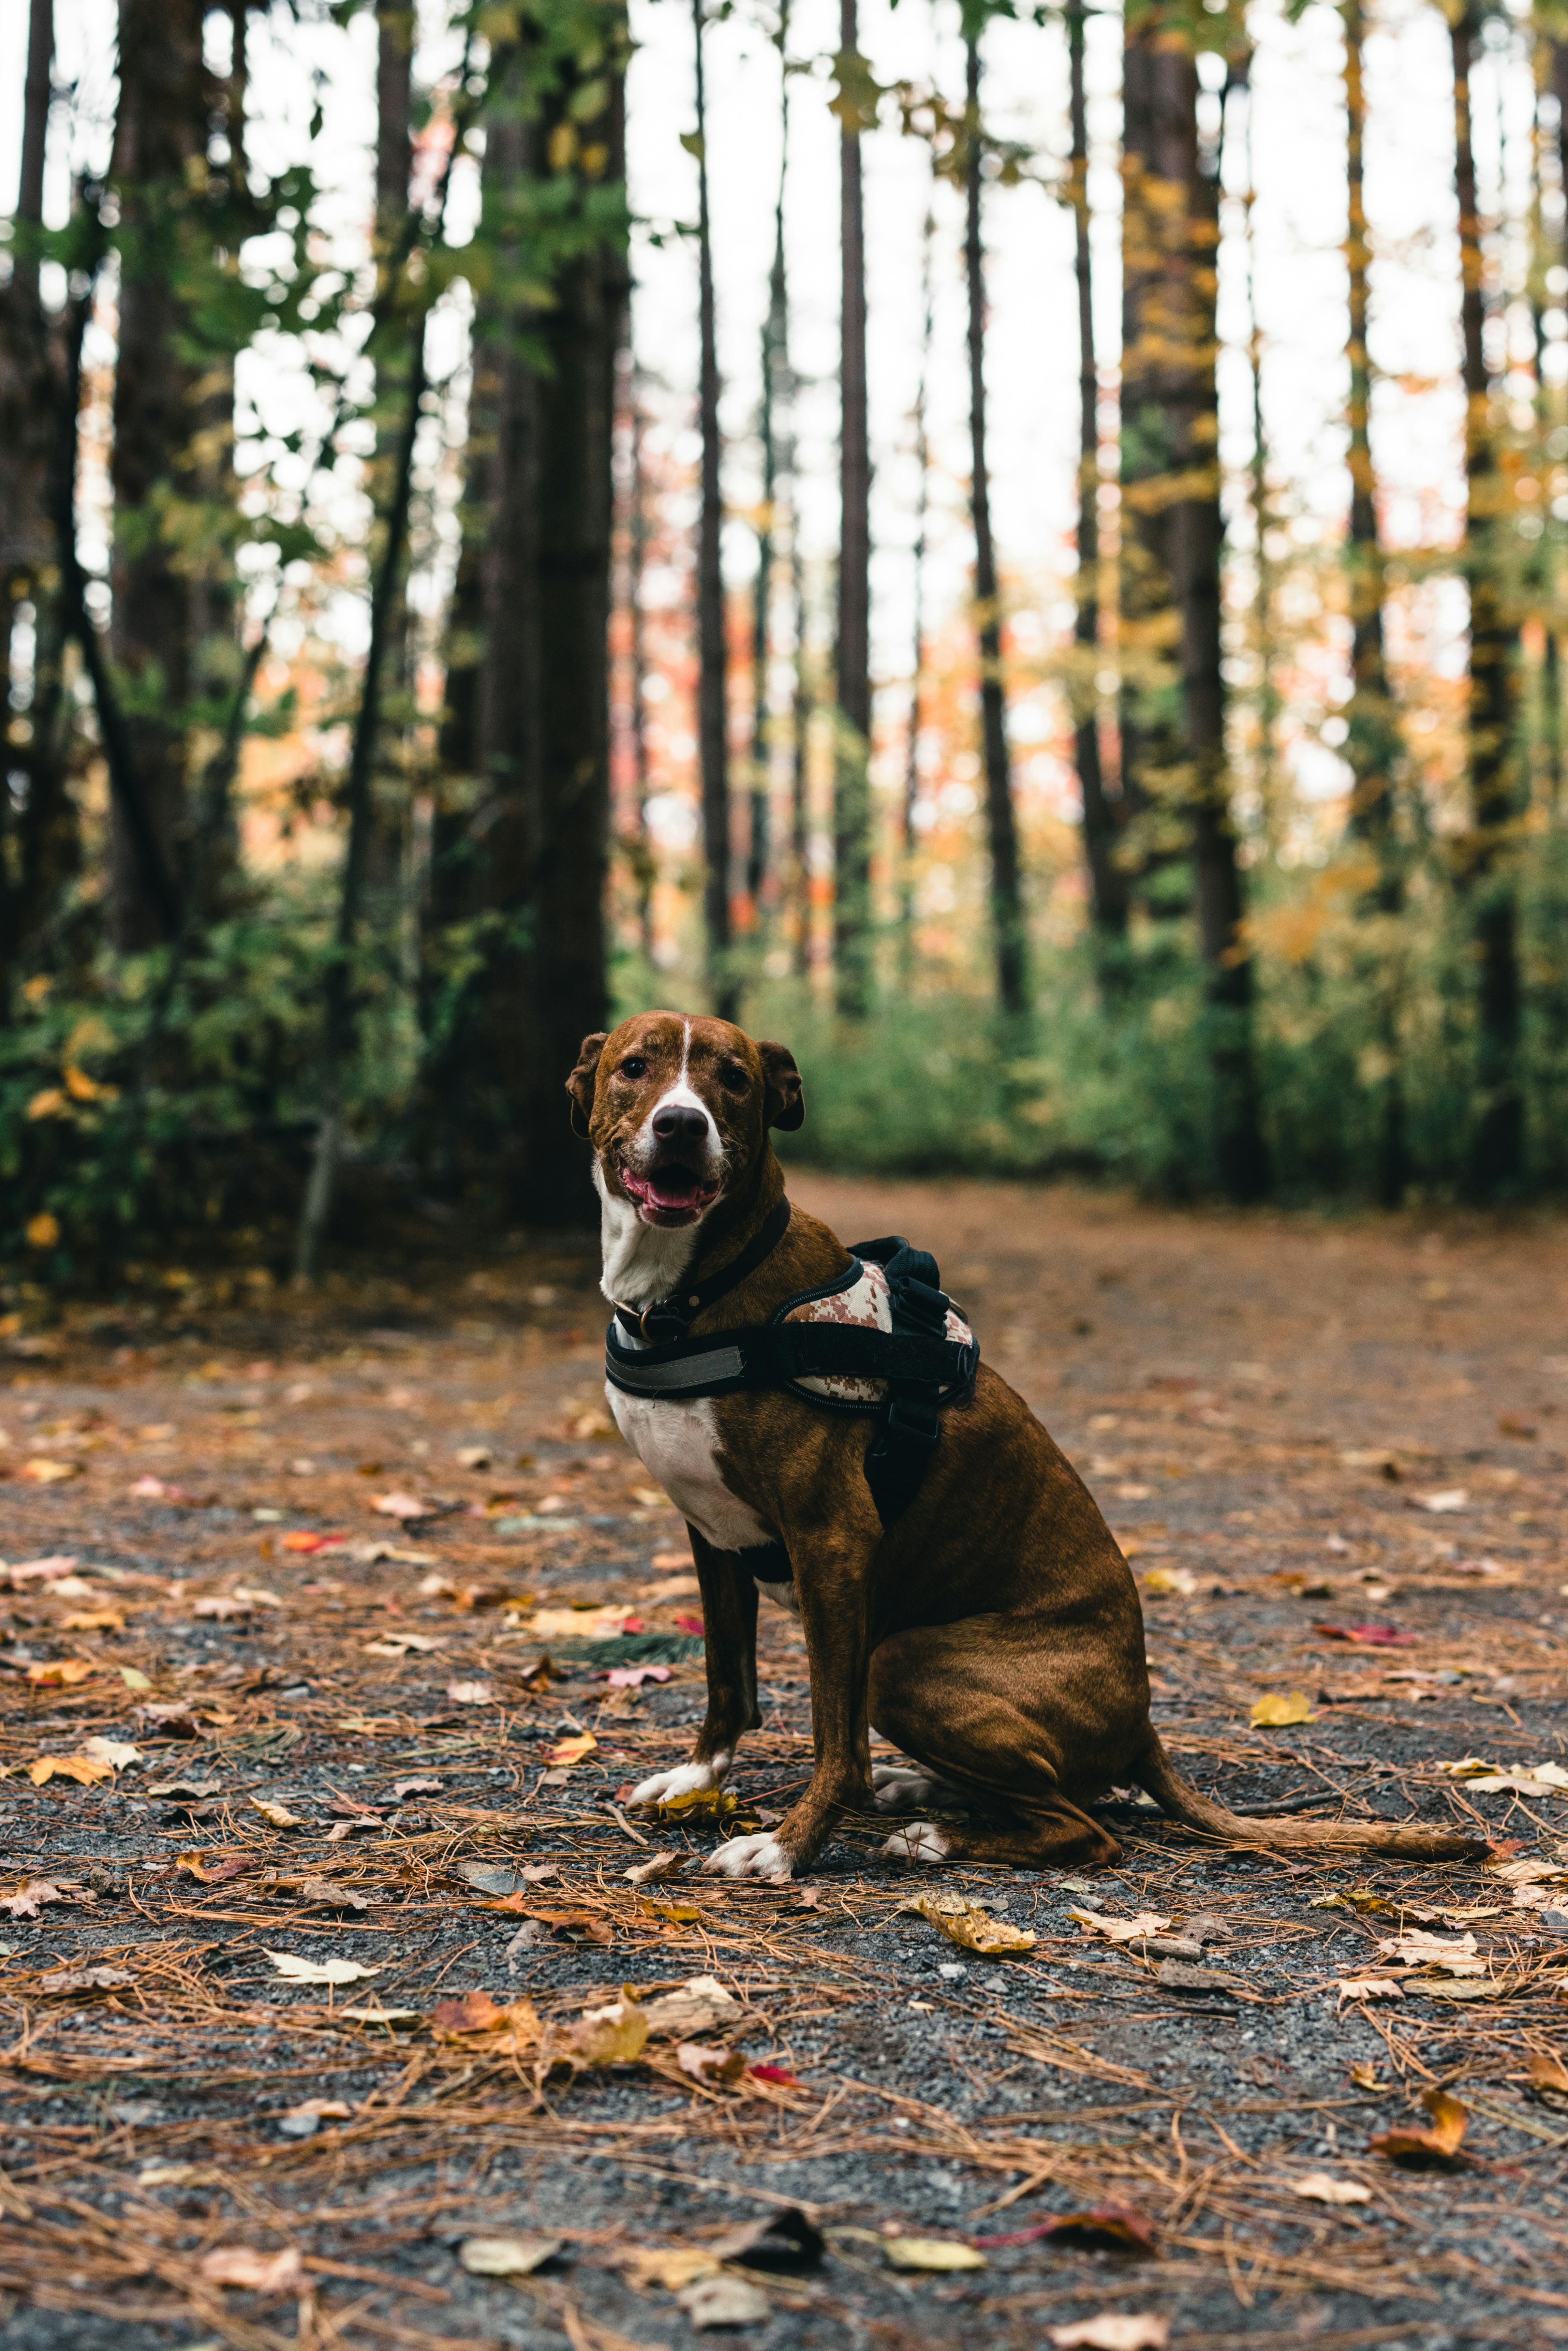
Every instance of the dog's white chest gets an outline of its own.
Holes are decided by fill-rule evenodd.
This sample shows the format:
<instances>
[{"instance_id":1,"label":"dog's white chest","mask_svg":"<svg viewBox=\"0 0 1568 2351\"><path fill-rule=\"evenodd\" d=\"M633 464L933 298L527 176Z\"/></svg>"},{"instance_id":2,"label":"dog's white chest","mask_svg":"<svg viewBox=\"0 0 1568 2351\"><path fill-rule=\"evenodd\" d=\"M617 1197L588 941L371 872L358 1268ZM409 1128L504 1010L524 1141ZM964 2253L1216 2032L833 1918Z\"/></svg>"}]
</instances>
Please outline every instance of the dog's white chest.
<instances>
[{"instance_id":1,"label":"dog's white chest","mask_svg":"<svg viewBox=\"0 0 1568 2351\"><path fill-rule=\"evenodd\" d=\"M719 1435L714 1400L706 1397L680 1401L635 1397L607 1384L607 1397L622 1434L685 1519L716 1548L731 1552L768 1542L768 1532L754 1512L726 1486L718 1468Z\"/></svg>"}]
</instances>

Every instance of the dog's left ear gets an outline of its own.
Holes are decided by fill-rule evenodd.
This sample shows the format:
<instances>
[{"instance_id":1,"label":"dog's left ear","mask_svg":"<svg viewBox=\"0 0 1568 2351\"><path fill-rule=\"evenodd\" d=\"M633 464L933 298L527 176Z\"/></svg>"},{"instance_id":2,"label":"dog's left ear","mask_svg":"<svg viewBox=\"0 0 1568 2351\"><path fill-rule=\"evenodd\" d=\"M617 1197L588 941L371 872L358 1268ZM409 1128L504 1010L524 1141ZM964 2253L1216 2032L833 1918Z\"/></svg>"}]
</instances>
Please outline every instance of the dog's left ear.
<instances>
[{"instance_id":1,"label":"dog's left ear","mask_svg":"<svg viewBox=\"0 0 1568 2351\"><path fill-rule=\"evenodd\" d=\"M793 1054L781 1043L759 1040L757 1047L762 1064L765 1080L764 1125L790 1132L800 1128L805 1120L802 1083Z\"/></svg>"},{"instance_id":2,"label":"dog's left ear","mask_svg":"<svg viewBox=\"0 0 1568 2351\"><path fill-rule=\"evenodd\" d=\"M596 1073L601 1054L609 1032L596 1032L586 1037L581 1043L578 1061L565 1084L570 1100L570 1114L573 1132L584 1138L588 1138L594 1096Z\"/></svg>"}]
</instances>

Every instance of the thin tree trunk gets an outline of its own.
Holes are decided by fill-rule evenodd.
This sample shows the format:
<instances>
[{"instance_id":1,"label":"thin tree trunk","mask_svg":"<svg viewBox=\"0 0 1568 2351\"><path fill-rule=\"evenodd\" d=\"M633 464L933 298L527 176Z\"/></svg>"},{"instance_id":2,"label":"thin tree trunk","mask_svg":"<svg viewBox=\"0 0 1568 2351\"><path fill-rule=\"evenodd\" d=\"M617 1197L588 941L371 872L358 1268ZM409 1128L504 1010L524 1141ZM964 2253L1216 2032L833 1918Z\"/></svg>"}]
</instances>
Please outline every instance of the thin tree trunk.
<instances>
[{"instance_id":1,"label":"thin tree trunk","mask_svg":"<svg viewBox=\"0 0 1568 2351\"><path fill-rule=\"evenodd\" d=\"M900 837L898 945L900 983L906 987L914 975L915 860L915 812L918 797L925 660L925 596L929 507L930 457L927 408L928 384L934 333L934 212L928 200L922 233L922 329L914 417L916 482L915 531L912 553L912 668Z\"/></svg>"},{"instance_id":2,"label":"thin tree trunk","mask_svg":"<svg viewBox=\"0 0 1568 2351\"><path fill-rule=\"evenodd\" d=\"M1087 187L1088 145L1084 68L1085 11L1082 0L1073 0L1066 14L1070 74L1071 183L1075 231L1075 266L1080 353L1080 450L1075 639L1087 668L1096 655L1100 632L1098 383L1093 329L1091 223ZM1122 828L1117 808L1107 792L1102 766L1097 695L1091 687L1074 733L1075 762L1082 800L1082 824L1094 928L1102 944L1124 940L1128 928L1131 895L1129 875L1116 855ZM1103 954L1100 958L1103 987L1109 976Z\"/></svg>"},{"instance_id":3,"label":"thin tree trunk","mask_svg":"<svg viewBox=\"0 0 1568 2351\"><path fill-rule=\"evenodd\" d=\"M1262 339L1258 296L1258 267L1255 226L1256 192L1253 140L1255 110L1251 81L1252 52L1248 48L1233 66L1225 96L1239 87L1246 95L1245 167L1245 237L1252 425L1251 487L1256 551L1253 614L1259 673L1257 705L1259 789L1266 810L1273 807L1278 789L1278 732L1282 704L1274 671L1274 568L1268 544L1273 517L1269 487L1269 454L1262 394Z\"/></svg>"},{"instance_id":4,"label":"thin tree trunk","mask_svg":"<svg viewBox=\"0 0 1568 2351\"><path fill-rule=\"evenodd\" d=\"M648 674L645 618L643 598L650 536L645 453L646 421L640 398L639 372L633 360L630 381L631 503L628 557L631 721L634 791L633 857L637 894L639 940L644 959L651 959L653 946L653 896L656 871L649 824L651 778L645 696Z\"/></svg>"},{"instance_id":5,"label":"thin tree trunk","mask_svg":"<svg viewBox=\"0 0 1568 2351\"><path fill-rule=\"evenodd\" d=\"M1451 26L1455 119L1456 188L1459 218L1463 380L1466 395L1467 565L1470 600L1469 672L1467 726L1472 817L1467 883L1472 904L1479 973L1478 1081L1480 1106L1471 1153L1470 1185L1487 1197L1517 1186L1524 1171L1524 1118L1517 1061L1521 1014L1515 889L1509 835L1516 819L1514 625L1506 609L1496 493L1499 466L1490 410L1490 388L1483 347L1483 267L1469 100L1469 70L1480 17L1472 6Z\"/></svg>"},{"instance_id":6,"label":"thin tree trunk","mask_svg":"<svg viewBox=\"0 0 1568 2351\"><path fill-rule=\"evenodd\" d=\"M1396 778L1402 747L1387 677L1384 628L1385 567L1381 550L1370 440L1369 247L1364 190L1365 14L1363 0L1343 0L1348 206L1346 256L1349 294L1349 457L1352 486L1349 539L1353 695L1346 714L1349 728L1345 752L1353 775L1350 831L1369 846L1377 862L1377 878L1367 910L1386 919L1400 913L1405 892L1396 834ZM1380 945L1376 985L1382 1046L1386 1067L1380 1087L1377 1182L1384 1206L1399 1206L1409 1180L1403 1075L1400 1066L1396 972L1388 969L1386 949Z\"/></svg>"},{"instance_id":7,"label":"thin tree trunk","mask_svg":"<svg viewBox=\"0 0 1568 2351\"><path fill-rule=\"evenodd\" d=\"M752 924L760 926L770 875L771 744L768 704L769 689L770 612L776 551L776 506L779 486L778 409L786 386L787 271L785 240L785 204L789 153L788 1L781 10L777 39L781 68L781 154L775 210L775 240L768 309L761 336L761 391L758 424L762 466L761 515L758 537L758 563L753 604L752 674L753 700L746 891Z\"/></svg>"},{"instance_id":8,"label":"thin tree trunk","mask_svg":"<svg viewBox=\"0 0 1568 2351\"><path fill-rule=\"evenodd\" d=\"M719 388L706 134L705 0L693 0L697 130L700 365L701 506L696 586L699 652L698 726L705 862L704 902L709 987L719 1017L732 1021L737 1016L738 993L731 963L731 820L728 778L727 654L721 548L722 506Z\"/></svg>"},{"instance_id":9,"label":"thin tree trunk","mask_svg":"<svg viewBox=\"0 0 1568 2351\"><path fill-rule=\"evenodd\" d=\"M50 761L37 648L53 627L43 575L50 552L47 478L51 423L46 329L40 301L36 239L41 228L43 180L52 88L53 0L32 0L25 88L21 163L10 283L0 293L0 665L7 681L19 607L31 601L36 635L30 736L25 761L28 792L22 820L50 792ZM11 792L0 788L0 1026L10 1019L13 977L29 919L24 870L15 870L10 840Z\"/></svg>"},{"instance_id":10,"label":"thin tree trunk","mask_svg":"<svg viewBox=\"0 0 1568 2351\"><path fill-rule=\"evenodd\" d=\"M412 64L414 29L413 8L403 0L377 0L377 121L373 244L383 285L409 212L411 165ZM372 778L365 865L366 897L383 923L393 916L402 888L408 812L403 776L396 745L408 702L412 655L407 603L400 587L398 604L389 622L388 683L393 705L383 731L384 753ZM395 465L400 431L382 421L376 473L384 476ZM401 412L402 383L390 377L381 387L382 406L394 417ZM387 502L383 482L381 503Z\"/></svg>"},{"instance_id":11,"label":"thin tree trunk","mask_svg":"<svg viewBox=\"0 0 1568 2351\"><path fill-rule=\"evenodd\" d=\"M806 590L800 539L799 485L791 444L790 476L791 489L789 573L794 658L790 765L790 869L798 907L793 959L796 975L805 979L810 973L813 923L810 852L810 737L814 704L808 660Z\"/></svg>"},{"instance_id":12,"label":"thin tree trunk","mask_svg":"<svg viewBox=\"0 0 1568 2351\"><path fill-rule=\"evenodd\" d=\"M180 231L205 161L213 96L203 59L203 0L120 0L120 92L112 174L120 211L121 277L111 475L116 507L111 642L115 661L138 694L155 702L127 716L126 727L159 858L179 899L187 826L186 711L196 684L199 617L194 584L162 520L160 500L202 498L204 487L191 445L204 420L199 370L183 347L189 329L178 292ZM143 948L172 937L178 919L149 887L148 869L117 799L110 821L110 934L121 951Z\"/></svg>"},{"instance_id":13,"label":"thin tree trunk","mask_svg":"<svg viewBox=\"0 0 1568 2351\"><path fill-rule=\"evenodd\" d=\"M1260 1197L1269 1182L1252 1039L1253 967L1242 929L1244 893L1229 799L1221 651L1221 556L1217 374L1218 159L1201 152L1197 110L1198 87L1191 33L1174 7L1157 0L1129 32L1124 64L1124 626L1128 650L1158 661L1166 674L1159 692L1134 691L1124 696L1124 780L1147 803L1158 852L1168 855L1184 833L1191 859L1200 953L1205 969L1215 1158L1221 1188L1239 1201Z\"/></svg>"},{"instance_id":14,"label":"thin tree trunk","mask_svg":"<svg viewBox=\"0 0 1568 2351\"><path fill-rule=\"evenodd\" d=\"M967 39L967 239L972 479L971 505L976 549L975 589L998 1005L1009 1019L1023 1019L1029 1007L1027 944L1021 894L1019 847L1006 723L998 580L991 527L986 441L985 301L981 206L980 56L977 38Z\"/></svg>"},{"instance_id":15,"label":"thin tree trunk","mask_svg":"<svg viewBox=\"0 0 1568 2351\"><path fill-rule=\"evenodd\" d=\"M841 118L841 519L836 655L837 719L834 766L834 967L837 1007L847 1019L864 1018L871 993L869 769L871 723L869 656L870 467L866 359L866 296L860 116L852 89L846 89ZM860 73L856 0L841 0L841 84L856 80Z\"/></svg>"}]
</instances>

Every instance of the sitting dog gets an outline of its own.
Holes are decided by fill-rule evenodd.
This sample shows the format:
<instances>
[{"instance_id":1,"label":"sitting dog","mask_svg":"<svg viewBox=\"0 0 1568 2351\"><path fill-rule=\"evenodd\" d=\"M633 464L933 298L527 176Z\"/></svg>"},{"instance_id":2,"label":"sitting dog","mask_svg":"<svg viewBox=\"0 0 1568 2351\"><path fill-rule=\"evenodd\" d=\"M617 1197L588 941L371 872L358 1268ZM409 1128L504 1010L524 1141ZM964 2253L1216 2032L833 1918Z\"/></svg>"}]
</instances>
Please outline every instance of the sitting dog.
<instances>
[{"instance_id":1,"label":"sitting dog","mask_svg":"<svg viewBox=\"0 0 1568 2351\"><path fill-rule=\"evenodd\" d=\"M723 1843L706 1865L723 1874L786 1880L807 1870L843 1810L967 1810L968 1825L908 1821L883 1850L916 1861L969 1860L1027 1866L1115 1860L1118 1844L1082 1807L1114 1785L1139 1784L1177 1822L1213 1839L1287 1853L1366 1851L1429 1861L1485 1852L1471 1837L1420 1827L1243 1820L1199 1793L1176 1771L1152 1725L1141 1606L1130 1572L1093 1499L1028 1405L985 1364L948 1403L913 1500L885 1526L866 1468L878 1422L826 1380L758 1387L685 1397L606 1391L622 1434L686 1519L703 1600L708 1700L691 1761L643 1781L632 1801L643 1803L722 1784L745 1730L757 1726L756 1628L759 1588L797 1611L808 1647L815 1764L808 1789L775 1830ZM602 1216L603 1280L622 1350L656 1345L661 1330L749 1333L803 1292L791 1314L886 1329L886 1282L814 1217L789 1207L768 1131L803 1123L802 1082L791 1053L722 1020L652 1010L585 1040L567 1089L591 1141ZM871 1728L912 1758L915 1768L871 1767ZM949 1315L948 1339L968 1333Z\"/></svg>"}]
</instances>

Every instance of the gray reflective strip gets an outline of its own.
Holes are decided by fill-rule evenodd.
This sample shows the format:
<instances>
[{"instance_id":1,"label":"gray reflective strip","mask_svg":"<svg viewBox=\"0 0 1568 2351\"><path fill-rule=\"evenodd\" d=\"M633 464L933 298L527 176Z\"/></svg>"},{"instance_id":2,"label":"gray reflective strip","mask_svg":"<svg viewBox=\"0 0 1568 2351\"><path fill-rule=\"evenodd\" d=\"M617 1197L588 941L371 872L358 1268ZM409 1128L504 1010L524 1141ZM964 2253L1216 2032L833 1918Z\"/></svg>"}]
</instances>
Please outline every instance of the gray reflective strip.
<instances>
[{"instance_id":1,"label":"gray reflective strip","mask_svg":"<svg viewBox=\"0 0 1568 2351\"><path fill-rule=\"evenodd\" d=\"M715 1382L737 1377L744 1369L744 1359L739 1347L729 1347L662 1364L644 1364L634 1356L627 1357L616 1353L611 1359L614 1377L628 1389L646 1394L665 1393L688 1388L703 1388Z\"/></svg>"}]
</instances>

